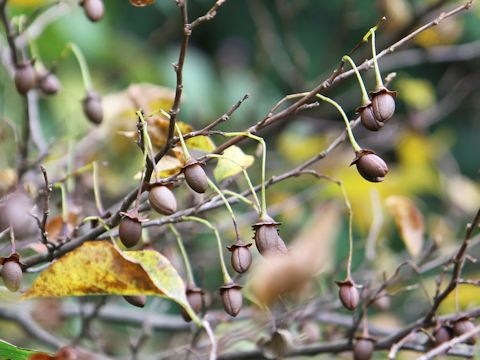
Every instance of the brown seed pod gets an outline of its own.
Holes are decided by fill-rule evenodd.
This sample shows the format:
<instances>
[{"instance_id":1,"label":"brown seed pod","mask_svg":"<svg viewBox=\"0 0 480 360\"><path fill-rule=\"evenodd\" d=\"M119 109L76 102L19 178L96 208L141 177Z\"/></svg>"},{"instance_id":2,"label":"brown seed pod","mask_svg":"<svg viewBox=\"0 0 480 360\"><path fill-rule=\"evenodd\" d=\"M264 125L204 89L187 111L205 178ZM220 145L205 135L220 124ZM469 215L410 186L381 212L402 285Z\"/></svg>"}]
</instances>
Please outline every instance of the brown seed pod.
<instances>
[{"instance_id":1,"label":"brown seed pod","mask_svg":"<svg viewBox=\"0 0 480 360\"><path fill-rule=\"evenodd\" d=\"M371 359L372 356L374 351L375 344L375 340L371 338L362 336L357 338L353 348L353 356L354 360L367 360Z\"/></svg>"},{"instance_id":2,"label":"brown seed pod","mask_svg":"<svg viewBox=\"0 0 480 360\"><path fill-rule=\"evenodd\" d=\"M55 74L48 72L44 72L41 77L38 78L38 86L44 94L49 95L54 95L60 90L61 86L59 81Z\"/></svg>"},{"instance_id":3,"label":"brown seed pod","mask_svg":"<svg viewBox=\"0 0 480 360\"><path fill-rule=\"evenodd\" d=\"M345 281L337 281L336 283L339 287L339 298L341 302L345 308L352 311L356 309L359 303L360 297L357 289L354 282L350 279L347 278Z\"/></svg>"},{"instance_id":4,"label":"brown seed pod","mask_svg":"<svg viewBox=\"0 0 480 360\"><path fill-rule=\"evenodd\" d=\"M2 277L5 285L11 292L15 292L19 290L22 282L23 277L23 273L20 265L17 261L13 260L9 260L4 263L1 272Z\"/></svg>"},{"instance_id":5,"label":"brown seed pod","mask_svg":"<svg viewBox=\"0 0 480 360\"><path fill-rule=\"evenodd\" d=\"M434 345L435 347L439 346L444 343L450 341L452 337L452 330L451 328L444 325L436 329L434 333Z\"/></svg>"},{"instance_id":6,"label":"brown seed pod","mask_svg":"<svg viewBox=\"0 0 480 360\"><path fill-rule=\"evenodd\" d=\"M141 239L142 233L142 229L141 222L139 218L133 214L125 214L121 221L119 227L119 236L122 243L125 247L129 248L135 246Z\"/></svg>"},{"instance_id":7,"label":"brown seed pod","mask_svg":"<svg viewBox=\"0 0 480 360\"><path fill-rule=\"evenodd\" d=\"M204 193L208 188L208 178L200 162L193 159L189 159L186 163L182 170L184 174L187 183L191 189L198 193Z\"/></svg>"},{"instance_id":8,"label":"brown seed pod","mask_svg":"<svg viewBox=\"0 0 480 360\"><path fill-rule=\"evenodd\" d=\"M373 107L371 102L361 106L356 109L356 112L359 113L362 125L367 129L371 131L377 131L381 129L383 127L384 123L377 120L373 110Z\"/></svg>"},{"instance_id":9,"label":"brown seed pod","mask_svg":"<svg viewBox=\"0 0 480 360\"><path fill-rule=\"evenodd\" d=\"M381 122L385 122L389 120L393 116L395 112L395 97L397 96L397 92L391 91L384 87L381 87L370 93L372 104L374 114L377 121Z\"/></svg>"},{"instance_id":10,"label":"brown seed pod","mask_svg":"<svg viewBox=\"0 0 480 360\"><path fill-rule=\"evenodd\" d=\"M475 328L475 324L467 318L463 317L459 319L453 324L453 332L456 337L460 336L474 329ZM476 337L473 335L465 341L466 344L473 345L476 343Z\"/></svg>"},{"instance_id":11,"label":"brown seed pod","mask_svg":"<svg viewBox=\"0 0 480 360\"><path fill-rule=\"evenodd\" d=\"M30 212L34 205L33 201L29 197L28 195L20 191L16 191L16 192L9 194L5 199L4 203L0 205L0 231L5 229L11 226L15 235L15 238L22 239L31 236L38 231L38 227Z\"/></svg>"},{"instance_id":12,"label":"brown seed pod","mask_svg":"<svg viewBox=\"0 0 480 360\"><path fill-rule=\"evenodd\" d=\"M242 241L238 241L233 245L226 247L231 253L231 262L232 266L237 273L245 273L250 268L252 261L252 256L249 248L252 244L250 243L246 244Z\"/></svg>"},{"instance_id":13,"label":"brown seed pod","mask_svg":"<svg viewBox=\"0 0 480 360\"><path fill-rule=\"evenodd\" d=\"M14 77L15 85L17 90L20 94L24 95L31 89L35 86L36 80L36 73L32 61L28 60L19 64L16 69Z\"/></svg>"},{"instance_id":14,"label":"brown seed pod","mask_svg":"<svg viewBox=\"0 0 480 360\"><path fill-rule=\"evenodd\" d=\"M377 295L372 304L373 306L379 310L384 311L388 310L390 307L390 298L386 292L384 291L381 292L381 293Z\"/></svg>"},{"instance_id":15,"label":"brown seed pod","mask_svg":"<svg viewBox=\"0 0 480 360\"><path fill-rule=\"evenodd\" d=\"M220 288L220 293L222 297L223 305L225 310L229 315L233 317L237 316L241 309L243 298L242 300L241 286L237 284L232 282L233 283L226 284Z\"/></svg>"},{"instance_id":16,"label":"brown seed pod","mask_svg":"<svg viewBox=\"0 0 480 360\"><path fill-rule=\"evenodd\" d=\"M103 119L103 115L102 100L100 96L96 93L92 91L89 91L84 99L82 100L83 104L83 110L85 115L90 122L97 125L101 123Z\"/></svg>"},{"instance_id":17,"label":"brown seed pod","mask_svg":"<svg viewBox=\"0 0 480 360\"><path fill-rule=\"evenodd\" d=\"M161 185L155 185L150 189L148 197L150 204L154 210L161 214L167 215L171 215L177 211L177 204L176 199L174 194L167 186Z\"/></svg>"},{"instance_id":18,"label":"brown seed pod","mask_svg":"<svg viewBox=\"0 0 480 360\"><path fill-rule=\"evenodd\" d=\"M350 165L350 166L354 164L356 165L358 171L362 177L368 181L373 182L382 182L384 179L388 172L388 167L383 159L376 155L374 151L363 149L357 153L355 158Z\"/></svg>"},{"instance_id":19,"label":"brown seed pod","mask_svg":"<svg viewBox=\"0 0 480 360\"><path fill-rule=\"evenodd\" d=\"M103 18L104 14L104 4L102 0L84 0L82 4L85 13L89 20L93 22L97 22Z\"/></svg>"},{"instance_id":20,"label":"brown seed pod","mask_svg":"<svg viewBox=\"0 0 480 360\"><path fill-rule=\"evenodd\" d=\"M126 301L132 305L137 307L142 308L145 306L147 299L148 298L144 295L125 295L127 296L123 296L123 297Z\"/></svg>"},{"instance_id":21,"label":"brown seed pod","mask_svg":"<svg viewBox=\"0 0 480 360\"><path fill-rule=\"evenodd\" d=\"M188 302L195 313L200 313L205 305L204 292L202 289L195 286L188 286L186 290L186 294ZM190 322L192 320L189 314L181 307L181 314L183 318L186 322Z\"/></svg>"},{"instance_id":22,"label":"brown seed pod","mask_svg":"<svg viewBox=\"0 0 480 360\"><path fill-rule=\"evenodd\" d=\"M270 216L267 215L262 218L258 219L257 223L252 226L254 230L254 238L256 246L258 250L263 256L267 256L270 254L286 254L288 250L284 242L281 238L278 233L278 227L280 223L274 221Z\"/></svg>"}]
</instances>

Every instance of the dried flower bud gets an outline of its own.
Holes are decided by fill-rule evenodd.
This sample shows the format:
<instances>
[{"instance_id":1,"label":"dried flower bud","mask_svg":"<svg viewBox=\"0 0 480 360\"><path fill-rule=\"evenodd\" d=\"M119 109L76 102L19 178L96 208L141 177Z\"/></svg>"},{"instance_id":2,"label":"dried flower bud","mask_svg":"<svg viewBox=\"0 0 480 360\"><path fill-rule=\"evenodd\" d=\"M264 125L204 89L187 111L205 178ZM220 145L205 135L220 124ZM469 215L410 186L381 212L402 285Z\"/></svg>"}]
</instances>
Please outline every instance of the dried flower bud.
<instances>
[{"instance_id":1,"label":"dried flower bud","mask_svg":"<svg viewBox=\"0 0 480 360\"><path fill-rule=\"evenodd\" d=\"M208 188L208 178L200 162L193 159L189 159L183 168L185 179L187 183L191 189L198 193L204 193Z\"/></svg>"},{"instance_id":2,"label":"dried flower bud","mask_svg":"<svg viewBox=\"0 0 480 360\"><path fill-rule=\"evenodd\" d=\"M375 342L372 338L366 337L361 337L357 338L353 348L353 356L354 360L367 360L371 359L372 355L373 355Z\"/></svg>"},{"instance_id":3,"label":"dried flower bud","mask_svg":"<svg viewBox=\"0 0 480 360\"><path fill-rule=\"evenodd\" d=\"M371 131L377 131L381 129L383 127L384 123L377 120L377 119L374 113L372 103L370 102L357 108L356 110L360 115L361 122L363 126L367 129Z\"/></svg>"},{"instance_id":4,"label":"dried flower bud","mask_svg":"<svg viewBox=\"0 0 480 360\"><path fill-rule=\"evenodd\" d=\"M3 265L1 272L2 277L5 285L11 292L15 292L19 290L22 282L23 277L23 273L20 265L17 261L13 260L7 260Z\"/></svg>"},{"instance_id":5,"label":"dried flower bud","mask_svg":"<svg viewBox=\"0 0 480 360\"><path fill-rule=\"evenodd\" d=\"M466 317L462 317L453 324L453 332L456 337L460 336L468 332L472 331L475 327L474 323L467 318ZM470 345L474 345L476 342L476 337L473 335L464 342Z\"/></svg>"},{"instance_id":6,"label":"dried flower bud","mask_svg":"<svg viewBox=\"0 0 480 360\"><path fill-rule=\"evenodd\" d=\"M435 340L434 345L435 347L439 346L444 343L450 341L452 337L451 330L452 329L444 325L438 328L434 333L434 338Z\"/></svg>"},{"instance_id":7,"label":"dried flower bud","mask_svg":"<svg viewBox=\"0 0 480 360\"><path fill-rule=\"evenodd\" d=\"M341 302L345 308L352 311L356 309L359 303L360 297L357 289L353 281L347 278L345 281L338 281L336 282L339 287L339 298Z\"/></svg>"},{"instance_id":8,"label":"dried flower bud","mask_svg":"<svg viewBox=\"0 0 480 360\"><path fill-rule=\"evenodd\" d=\"M138 217L133 214L123 214L125 215L121 221L119 227L119 236L122 243L125 247L129 248L135 246L141 239L142 233L142 229L141 222Z\"/></svg>"},{"instance_id":9,"label":"dried flower bud","mask_svg":"<svg viewBox=\"0 0 480 360\"><path fill-rule=\"evenodd\" d=\"M204 291L200 288L193 286L189 286L186 290L186 294L188 302L195 313L200 313L204 306L205 302L204 295ZM183 318L186 322L190 322L192 320L189 314L181 307L181 314Z\"/></svg>"},{"instance_id":10,"label":"dried flower bud","mask_svg":"<svg viewBox=\"0 0 480 360\"><path fill-rule=\"evenodd\" d=\"M388 167L383 159L378 156L371 150L362 149L361 151L357 152L355 158L350 165L355 164L359 173L362 177L368 181L373 182L382 182L387 174L388 172Z\"/></svg>"},{"instance_id":11,"label":"dried flower bud","mask_svg":"<svg viewBox=\"0 0 480 360\"><path fill-rule=\"evenodd\" d=\"M92 91L88 91L87 96L83 100L83 110L85 115L89 121L97 125L101 123L103 119L103 115L102 100L100 96L96 93Z\"/></svg>"},{"instance_id":12,"label":"dried flower bud","mask_svg":"<svg viewBox=\"0 0 480 360\"><path fill-rule=\"evenodd\" d=\"M255 243L258 250L263 256L267 256L270 254L286 254L288 250L284 242L281 238L278 233L278 227L280 223L274 221L270 216L266 215L258 220L256 224L252 225L255 233L254 236Z\"/></svg>"},{"instance_id":13,"label":"dried flower bud","mask_svg":"<svg viewBox=\"0 0 480 360\"><path fill-rule=\"evenodd\" d=\"M223 305L225 310L229 315L233 317L237 316L241 309L242 305L242 301L241 286L235 283L226 284L220 288L220 293L222 297Z\"/></svg>"},{"instance_id":14,"label":"dried flower bud","mask_svg":"<svg viewBox=\"0 0 480 360\"><path fill-rule=\"evenodd\" d=\"M243 273L247 271L251 265L252 261L252 256L249 248L252 244L246 244L242 241L237 241L236 243L226 248L231 252L231 264L235 271L239 273Z\"/></svg>"},{"instance_id":15,"label":"dried flower bud","mask_svg":"<svg viewBox=\"0 0 480 360\"><path fill-rule=\"evenodd\" d=\"M20 63L16 69L14 77L15 85L17 90L20 94L24 95L31 89L35 86L36 80L36 73L32 61L26 61L21 63Z\"/></svg>"},{"instance_id":16,"label":"dried flower bud","mask_svg":"<svg viewBox=\"0 0 480 360\"><path fill-rule=\"evenodd\" d=\"M104 15L104 4L102 0L84 0L82 4L85 13L89 20L93 22L96 22L102 19Z\"/></svg>"},{"instance_id":17,"label":"dried flower bud","mask_svg":"<svg viewBox=\"0 0 480 360\"><path fill-rule=\"evenodd\" d=\"M177 204L176 199L174 194L167 186L161 185L156 185L151 188L148 196L150 204L154 210L161 214L170 215L176 212L177 208Z\"/></svg>"},{"instance_id":18,"label":"dried flower bud","mask_svg":"<svg viewBox=\"0 0 480 360\"><path fill-rule=\"evenodd\" d=\"M55 74L49 72L45 72L39 77L38 81L38 85L42 92L47 95L54 95L60 90L61 86L59 81Z\"/></svg>"},{"instance_id":19,"label":"dried flower bud","mask_svg":"<svg viewBox=\"0 0 480 360\"><path fill-rule=\"evenodd\" d=\"M370 93L371 97L372 105L374 114L377 121L384 122L388 121L395 113L395 98L397 94L395 91L391 91L384 87L381 87Z\"/></svg>"},{"instance_id":20,"label":"dried flower bud","mask_svg":"<svg viewBox=\"0 0 480 360\"><path fill-rule=\"evenodd\" d=\"M144 295L125 295L127 296L123 296L123 297L126 301L132 305L137 307L142 308L145 306L147 299L148 298Z\"/></svg>"}]
</instances>

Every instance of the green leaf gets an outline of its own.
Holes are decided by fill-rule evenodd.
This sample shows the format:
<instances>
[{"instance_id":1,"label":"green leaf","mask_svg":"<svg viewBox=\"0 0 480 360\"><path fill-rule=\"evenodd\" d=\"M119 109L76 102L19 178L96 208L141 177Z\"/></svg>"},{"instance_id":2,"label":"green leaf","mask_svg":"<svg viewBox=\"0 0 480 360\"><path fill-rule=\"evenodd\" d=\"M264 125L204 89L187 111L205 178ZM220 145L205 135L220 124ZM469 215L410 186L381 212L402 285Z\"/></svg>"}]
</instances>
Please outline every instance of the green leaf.
<instances>
[{"instance_id":1,"label":"green leaf","mask_svg":"<svg viewBox=\"0 0 480 360\"><path fill-rule=\"evenodd\" d=\"M20 348L7 342L0 340L0 359L5 360L28 360L31 355L40 353L37 351Z\"/></svg>"},{"instance_id":2,"label":"green leaf","mask_svg":"<svg viewBox=\"0 0 480 360\"><path fill-rule=\"evenodd\" d=\"M236 175L242 172L242 168L246 169L254 163L254 157L250 155L245 154L239 147L235 146L231 146L225 150L223 155L226 159L219 159L218 163L214 171L214 175L217 182L221 182L223 180Z\"/></svg>"}]
</instances>

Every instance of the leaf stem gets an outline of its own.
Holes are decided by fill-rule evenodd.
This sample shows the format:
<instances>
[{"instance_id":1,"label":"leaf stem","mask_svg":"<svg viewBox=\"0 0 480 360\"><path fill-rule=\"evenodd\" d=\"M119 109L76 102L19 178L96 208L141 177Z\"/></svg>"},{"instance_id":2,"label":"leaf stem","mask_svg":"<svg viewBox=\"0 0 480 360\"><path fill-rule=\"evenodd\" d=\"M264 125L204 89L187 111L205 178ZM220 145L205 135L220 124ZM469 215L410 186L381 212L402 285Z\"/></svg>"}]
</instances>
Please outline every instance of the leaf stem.
<instances>
[{"instance_id":1,"label":"leaf stem","mask_svg":"<svg viewBox=\"0 0 480 360\"><path fill-rule=\"evenodd\" d=\"M144 142L144 152L146 153L148 152L150 156L153 167L154 177L155 175L155 179L158 183L159 180L159 176L156 167L155 154L154 156L153 146L147 129L148 125L141 110L140 110L136 112L136 113L142 124L142 134ZM146 164L146 157L144 157L144 161ZM148 158L148 153L147 156Z\"/></svg>"},{"instance_id":2,"label":"leaf stem","mask_svg":"<svg viewBox=\"0 0 480 360\"><path fill-rule=\"evenodd\" d=\"M376 79L376 88L378 89L384 86L383 81L381 76L377 58L376 48L375 33L377 27L375 27L371 29L370 28L371 38L372 56L374 64L375 75Z\"/></svg>"},{"instance_id":3,"label":"leaf stem","mask_svg":"<svg viewBox=\"0 0 480 360\"><path fill-rule=\"evenodd\" d=\"M191 156L185 142L181 131L177 123L175 123L175 126L176 130L178 133L179 138L183 152L185 160L186 161L190 159L191 157Z\"/></svg>"},{"instance_id":4,"label":"leaf stem","mask_svg":"<svg viewBox=\"0 0 480 360\"><path fill-rule=\"evenodd\" d=\"M208 178L207 179L208 183L211 188L220 196L226 207L232 219L233 224L236 235L237 240L241 239L240 238L236 219L232 208L228 201L220 189Z\"/></svg>"},{"instance_id":5,"label":"leaf stem","mask_svg":"<svg viewBox=\"0 0 480 360\"><path fill-rule=\"evenodd\" d=\"M221 268L223 276L224 283L227 284L233 281L231 277L228 272L225 262L223 254L223 248L220 236L218 231L216 227L207 220L198 217L192 216L185 216L180 219L187 221L193 221L198 222L203 224L209 228L213 231L216 238L219 255Z\"/></svg>"},{"instance_id":6,"label":"leaf stem","mask_svg":"<svg viewBox=\"0 0 480 360\"><path fill-rule=\"evenodd\" d=\"M87 92L93 89L91 77L87 63L85 58L82 52L79 47L75 44L70 42L67 46L69 47L75 56L80 67L81 72L84 85L85 89Z\"/></svg>"},{"instance_id":7,"label":"leaf stem","mask_svg":"<svg viewBox=\"0 0 480 360\"><path fill-rule=\"evenodd\" d=\"M96 206L98 212L100 216L104 216L104 209L103 207L99 189L98 174L98 165L96 161L95 160L92 164L93 172L93 188Z\"/></svg>"},{"instance_id":8,"label":"leaf stem","mask_svg":"<svg viewBox=\"0 0 480 360\"><path fill-rule=\"evenodd\" d=\"M168 223L169 228L172 232L176 238L179 249L184 262L185 269L187 278L187 285L189 286L193 286L196 284L195 283L191 266L181 235L174 225L170 223L169 225Z\"/></svg>"},{"instance_id":9,"label":"leaf stem","mask_svg":"<svg viewBox=\"0 0 480 360\"><path fill-rule=\"evenodd\" d=\"M346 55L341 59L344 61L348 61L355 73L360 87L361 88L362 98L362 105L369 103L369 97L362 78L360 74L356 65L351 57L347 55Z\"/></svg>"},{"instance_id":10,"label":"leaf stem","mask_svg":"<svg viewBox=\"0 0 480 360\"><path fill-rule=\"evenodd\" d=\"M260 213L260 209L255 203L244 196L236 192L230 190L224 189L223 192L225 194L230 195L238 199L248 205L254 208L257 213Z\"/></svg>"},{"instance_id":11,"label":"leaf stem","mask_svg":"<svg viewBox=\"0 0 480 360\"><path fill-rule=\"evenodd\" d=\"M59 188L61 193L62 207L62 221L65 223L69 222L68 221L68 207L67 200L66 191L65 187L63 183L58 183L54 185L56 186L55 187Z\"/></svg>"}]
</instances>

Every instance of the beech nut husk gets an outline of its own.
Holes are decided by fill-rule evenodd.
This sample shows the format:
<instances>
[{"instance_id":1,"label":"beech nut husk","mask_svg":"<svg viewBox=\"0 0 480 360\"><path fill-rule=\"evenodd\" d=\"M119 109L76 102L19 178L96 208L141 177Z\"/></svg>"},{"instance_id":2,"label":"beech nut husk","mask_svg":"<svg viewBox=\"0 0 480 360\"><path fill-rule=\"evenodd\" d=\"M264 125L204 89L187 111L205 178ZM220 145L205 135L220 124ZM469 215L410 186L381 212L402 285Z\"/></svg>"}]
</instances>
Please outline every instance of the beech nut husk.
<instances>
[{"instance_id":1,"label":"beech nut husk","mask_svg":"<svg viewBox=\"0 0 480 360\"><path fill-rule=\"evenodd\" d=\"M384 178L388 173L388 167L384 160L378 156L374 152L370 150L363 149L357 153L355 158L350 165L355 164L359 173L362 177L368 181L373 182L382 182Z\"/></svg>"},{"instance_id":2,"label":"beech nut husk","mask_svg":"<svg viewBox=\"0 0 480 360\"><path fill-rule=\"evenodd\" d=\"M122 219L119 226L119 236L122 243L125 247L130 248L136 245L141 239L142 234L142 230L141 221L137 217L133 216L125 215Z\"/></svg>"},{"instance_id":3,"label":"beech nut husk","mask_svg":"<svg viewBox=\"0 0 480 360\"><path fill-rule=\"evenodd\" d=\"M234 270L238 273L245 273L250 268L252 261L252 256L249 248L252 244L250 243L246 244L240 241L226 248L231 252L231 263Z\"/></svg>"},{"instance_id":4,"label":"beech nut husk","mask_svg":"<svg viewBox=\"0 0 480 360\"><path fill-rule=\"evenodd\" d=\"M10 292L15 292L19 290L23 279L23 272L21 267L19 263L14 260L9 260L11 261L6 261L3 265L1 272L2 277L5 285Z\"/></svg>"},{"instance_id":5,"label":"beech nut husk","mask_svg":"<svg viewBox=\"0 0 480 360\"><path fill-rule=\"evenodd\" d=\"M204 306L205 301L204 298L204 291L200 288L193 286L189 286L186 290L186 294L188 302L193 310L197 314L201 312ZM183 318L186 322L190 322L192 320L189 314L181 307L181 314Z\"/></svg>"},{"instance_id":6,"label":"beech nut husk","mask_svg":"<svg viewBox=\"0 0 480 360\"><path fill-rule=\"evenodd\" d=\"M222 300L225 311L231 316L233 317L237 316L241 309L243 300L241 290L241 286L235 283L226 284L220 288L220 293L222 297Z\"/></svg>"},{"instance_id":7,"label":"beech nut husk","mask_svg":"<svg viewBox=\"0 0 480 360\"><path fill-rule=\"evenodd\" d=\"M166 215L170 215L176 212L177 208L177 204L176 199L174 194L167 186L161 185L155 185L150 189L148 197L150 204L154 210L161 214Z\"/></svg>"},{"instance_id":8,"label":"beech nut husk","mask_svg":"<svg viewBox=\"0 0 480 360\"><path fill-rule=\"evenodd\" d=\"M17 90L20 94L24 95L31 89L35 86L36 80L37 75L33 66L33 61L25 61L18 65L15 72L14 79L15 85Z\"/></svg>"},{"instance_id":9,"label":"beech nut husk","mask_svg":"<svg viewBox=\"0 0 480 360\"><path fill-rule=\"evenodd\" d=\"M336 283L339 287L339 298L344 307L349 310L352 311L356 309L359 303L360 299L359 293L355 285L351 279L347 279L344 281L337 281Z\"/></svg>"},{"instance_id":10,"label":"beech nut husk","mask_svg":"<svg viewBox=\"0 0 480 360\"><path fill-rule=\"evenodd\" d=\"M144 295L125 295L127 296L123 296L126 301L132 305L137 307L142 308L145 306L147 299L148 298Z\"/></svg>"},{"instance_id":11,"label":"beech nut husk","mask_svg":"<svg viewBox=\"0 0 480 360\"><path fill-rule=\"evenodd\" d=\"M456 337L460 336L474 329L475 328L475 324L467 318L463 317L462 317L453 324L453 332ZM476 336L472 336L466 340L465 341L466 344L473 345L476 343Z\"/></svg>"},{"instance_id":12,"label":"beech nut husk","mask_svg":"<svg viewBox=\"0 0 480 360\"><path fill-rule=\"evenodd\" d=\"M198 193L204 193L208 188L208 178L200 162L193 159L189 159L186 163L182 170L183 170L184 175L187 183L191 189Z\"/></svg>"},{"instance_id":13,"label":"beech nut husk","mask_svg":"<svg viewBox=\"0 0 480 360\"><path fill-rule=\"evenodd\" d=\"M104 14L104 4L102 0L84 0L82 4L85 13L89 20L93 22L97 22L103 18Z\"/></svg>"},{"instance_id":14,"label":"beech nut husk","mask_svg":"<svg viewBox=\"0 0 480 360\"><path fill-rule=\"evenodd\" d=\"M103 115L102 100L100 96L96 93L92 91L89 91L84 99L82 100L83 104L83 111L88 120L93 123L97 125L101 123L103 119Z\"/></svg>"},{"instance_id":15,"label":"beech nut husk","mask_svg":"<svg viewBox=\"0 0 480 360\"><path fill-rule=\"evenodd\" d=\"M389 120L393 116L395 112L395 97L397 96L397 92L391 91L384 87L381 87L370 93L372 104L373 111L375 116L376 120L380 122L385 122Z\"/></svg>"},{"instance_id":16,"label":"beech nut husk","mask_svg":"<svg viewBox=\"0 0 480 360\"><path fill-rule=\"evenodd\" d=\"M371 359L372 356L374 351L375 344L375 340L371 338L367 337L358 337L355 342L354 346L353 347L353 356L354 360L367 360Z\"/></svg>"},{"instance_id":17,"label":"beech nut husk","mask_svg":"<svg viewBox=\"0 0 480 360\"><path fill-rule=\"evenodd\" d=\"M384 125L384 123L377 120L377 119L374 113L372 103L370 102L361 106L356 109L356 112L359 113L362 125L368 130L373 131L377 131L381 129Z\"/></svg>"},{"instance_id":18,"label":"beech nut husk","mask_svg":"<svg viewBox=\"0 0 480 360\"><path fill-rule=\"evenodd\" d=\"M448 327L444 325L438 328L434 333L434 341L435 339L434 345L435 347L439 346L444 343L450 341L452 337L452 330Z\"/></svg>"},{"instance_id":19,"label":"beech nut husk","mask_svg":"<svg viewBox=\"0 0 480 360\"><path fill-rule=\"evenodd\" d=\"M288 250L284 242L279 235L278 231L278 227L280 223L274 221L270 216L266 215L258 220L257 223L252 226L254 230L254 236L255 244L259 252L264 256L279 254L286 254Z\"/></svg>"}]
</instances>

